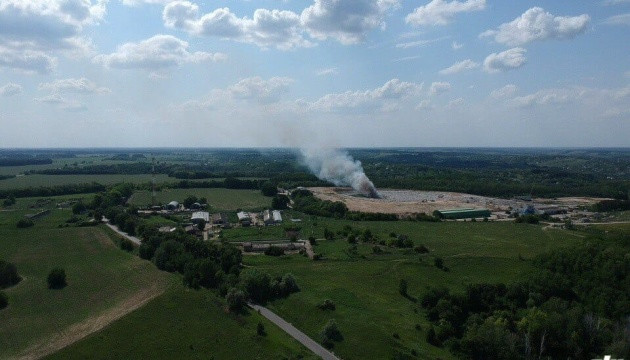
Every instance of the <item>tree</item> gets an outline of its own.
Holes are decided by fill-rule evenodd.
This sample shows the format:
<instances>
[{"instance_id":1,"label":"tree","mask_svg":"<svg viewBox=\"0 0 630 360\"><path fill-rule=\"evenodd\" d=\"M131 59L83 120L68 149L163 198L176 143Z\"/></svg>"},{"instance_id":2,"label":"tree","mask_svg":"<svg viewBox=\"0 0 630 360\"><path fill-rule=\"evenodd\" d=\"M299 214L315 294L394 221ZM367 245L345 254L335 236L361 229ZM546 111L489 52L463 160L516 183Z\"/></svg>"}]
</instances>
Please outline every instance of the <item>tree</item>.
<instances>
[{"instance_id":1,"label":"tree","mask_svg":"<svg viewBox=\"0 0 630 360\"><path fill-rule=\"evenodd\" d=\"M276 195L277 193L277 188L274 184L269 181L265 181L261 186L261 191L264 196L271 197Z\"/></svg>"},{"instance_id":2,"label":"tree","mask_svg":"<svg viewBox=\"0 0 630 360\"><path fill-rule=\"evenodd\" d=\"M48 288L51 289L61 289L67 286L65 269L61 268L53 268L50 272L47 278Z\"/></svg>"},{"instance_id":3,"label":"tree","mask_svg":"<svg viewBox=\"0 0 630 360\"><path fill-rule=\"evenodd\" d=\"M0 309L2 309L8 306L8 299L5 293L1 291L0 292Z\"/></svg>"},{"instance_id":4,"label":"tree","mask_svg":"<svg viewBox=\"0 0 630 360\"><path fill-rule=\"evenodd\" d=\"M16 202L16 200L14 196L13 195L9 195L3 202L3 206L7 207L15 204Z\"/></svg>"},{"instance_id":5,"label":"tree","mask_svg":"<svg viewBox=\"0 0 630 360\"><path fill-rule=\"evenodd\" d=\"M290 201L288 197L284 195L277 195L272 198L272 208L278 210L288 209L287 208Z\"/></svg>"},{"instance_id":6,"label":"tree","mask_svg":"<svg viewBox=\"0 0 630 360\"><path fill-rule=\"evenodd\" d=\"M119 245L122 250L129 252L133 251L134 247L134 245L130 240L126 238L122 238L120 241Z\"/></svg>"},{"instance_id":7,"label":"tree","mask_svg":"<svg viewBox=\"0 0 630 360\"><path fill-rule=\"evenodd\" d=\"M197 228L201 231L203 231L205 229L206 223L204 219L201 219L197 224Z\"/></svg>"},{"instance_id":8,"label":"tree","mask_svg":"<svg viewBox=\"0 0 630 360\"><path fill-rule=\"evenodd\" d=\"M399 292L403 297L407 297L408 295L407 290L408 292L408 285L406 280L402 279L401 279L399 283Z\"/></svg>"},{"instance_id":9,"label":"tree","mask_svg":"<svg viewBox=\"0 0 630 360\"><path fill-rule=\"evenodd\" d=\"M181 271L186 261L184 245L179 242L172 240L162 242L155 252L154 258L154 262L159 269L170 272Z\"/></svg>"},{"instance_id":10,"label":"tree","mask_svg":"<svg viewBox=\"0 0 630 360\"><path fill-rule=\"evenodd\" d=\"M190 208L193 204L197 202L197 197L193 195L189 195L184 199L183 204L185 208Z\"/></svg>"},{"instance_id":11,"label":"tree","mask_svg":"<svg viewBox=\"0 0 630 360\"><path fill-rule=\"evenodd\" d=\"M0 289L7 288L16 284L21 281L21 277L18 275L16 266L14 264L0 260Z\"/></svg>"},{"instance_id":12,"label":"tree","mask_svg":"<svg viewBox=\"0 0 630 360\"><path fill-rule=\"evenodd\" d=\"M241 281L245 290L250 298L253 302L262 304L269 300L271 296L271 280L268 274L255 269L246 269L241 276Z\"/></svg>"},{"instance_id":13,"label":"tree","mask_svg":"<svg viewBox=\"0 0 630 360\"><path fill-rule=\"evenodd\" d=\"M88 210L86 206L81 200L73 205L72 210L73 214L81 214Z\"/></svg>"},{"instance_id":14,"label":"tree","mask_svg":"<svg viewBox=\"0 0 630 360\"><path fill-rule=\"evenodd\" d=\"M226 295L226 300L228 304L228 307L231 312L237 312L235 313L241 312L245 308L246 302L246 297L245 293L241 290L234 288L230 288Z\"/></svg>"},{"instance_id":15,"label":"tree","mask_svg":"<svg viewBox=\"0 0 630 360\"><path fill-rule=\"evenodd\" d=\"M439 269L443 269L444 265L444 262L442 258L438 257L437 256L434 260L434 265Z\"/></svg>"},{"instance_id":16,"label":"tree","mask_svg":"<svg viewBox=\"0 0 630 360\"><path fill-rule=\"evenodd\" d=\"M329 310L334 311L336 308L336 306L332 300L328 299L327 299L322 302L322 303L318 305L318 308L322 310Z\"/></svg>"}]
</instances>

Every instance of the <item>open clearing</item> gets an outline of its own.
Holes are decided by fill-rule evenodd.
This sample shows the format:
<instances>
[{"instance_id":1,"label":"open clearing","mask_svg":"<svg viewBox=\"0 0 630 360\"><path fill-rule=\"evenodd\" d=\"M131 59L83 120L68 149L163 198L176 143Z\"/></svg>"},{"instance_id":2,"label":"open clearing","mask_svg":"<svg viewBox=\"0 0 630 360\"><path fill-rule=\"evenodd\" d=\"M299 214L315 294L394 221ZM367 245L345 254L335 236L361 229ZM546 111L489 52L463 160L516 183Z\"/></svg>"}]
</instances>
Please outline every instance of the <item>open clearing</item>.
<instances>
[{"instance_id":1,"label":"open clearing","mask_svg":"<svg viewBox=\"0 0 630 360\"><path fill-rule=\"evenodd\" d=\"M0 312L0 358L35 358L50 353L91 333L126 314L165 290L174 279L171 275L158 271L153 265L117 248L111 238L110 231L100 227L78 228L57 228L72 214L66 210L53 210L50 215L37 220L33 228L17 229L14 224L29 210L16 210L0 213L0 257L15 264L23 280L15 286L4 290L9 299L9 306ZM65 268L69 285L61 290L48 290L46 283L46 278L50 270L57 266Z\"/></svg>"},{"instance_id":2,"label":"open clearing","mask_svg":"<svg viewBox=\"0 0 630 360\"><path fill-rule=\"evenodd\" d=\"M189 189L166 189L156 192L156 202L164 204L174 200L181 203L188 195L193 195L199 198L204 197L207 199L212 211L220 210L225 211L233 211L239 209L260 209L269 207L271 203L271 198L263 196L259 190L237 189L209 188L191 188ZM151 205L151 192L147 191L139 191L134 193L129 201L132 205L143 206Z\"/></svg>"},{"instance_id":3,"label":"open clearing","mask_svg":"<svg viewBox=\"0 0 630 360\"><path fill-rule=\"evenodd\" d=\"M348 188L328 187L315 187L309 189L314 195L323 200L344 202L349 210L374 213L387 213L403 215L423 212L430 215L434 210L462 208L486 208L492 211L504 211L510 209L524 208L529 205L535 206L546 206L553 205L574 207L593 204L603 199L582 197L576 198L538 199L528 202L519 200L495 198L468 194L448 192L383 189L378 190L382 198L376 199L357 196L353 190Z\"/></svg>"}]
</instances>

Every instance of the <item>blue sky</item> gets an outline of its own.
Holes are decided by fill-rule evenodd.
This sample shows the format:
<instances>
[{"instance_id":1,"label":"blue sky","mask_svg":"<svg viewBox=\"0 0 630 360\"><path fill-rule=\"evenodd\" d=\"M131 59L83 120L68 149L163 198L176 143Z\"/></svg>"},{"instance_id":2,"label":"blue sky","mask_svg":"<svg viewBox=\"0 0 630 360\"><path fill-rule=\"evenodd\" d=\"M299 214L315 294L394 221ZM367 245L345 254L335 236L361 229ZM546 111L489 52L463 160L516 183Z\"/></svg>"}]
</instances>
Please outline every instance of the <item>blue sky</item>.
<instances>
[{"instance_id":1,"label":"blue sky","mask_svg":"<svg viewBox=\"0 0 630 360\"><path fill-rule=\"evenodd\" d=\"M344 146L629 146L630 129L630 0L552 1L433 0L429 1L380 0L264 0L260 1L76 0L0 0L0 143L2 147L167 146Z\"/></svg>"}]
</instances>

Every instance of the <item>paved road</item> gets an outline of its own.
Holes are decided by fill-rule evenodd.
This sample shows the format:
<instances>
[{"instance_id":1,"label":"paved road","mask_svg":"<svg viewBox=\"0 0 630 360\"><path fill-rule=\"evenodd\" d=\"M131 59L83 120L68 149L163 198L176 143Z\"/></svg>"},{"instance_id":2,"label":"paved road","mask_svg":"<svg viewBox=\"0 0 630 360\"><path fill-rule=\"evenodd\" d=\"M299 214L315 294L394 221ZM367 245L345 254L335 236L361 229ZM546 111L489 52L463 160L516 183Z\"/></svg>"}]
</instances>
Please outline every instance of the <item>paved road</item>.
<instances>
[{"instance_id":1,"label":"paved road","mask_svg":"<svg viewBox=\"0 0 630 360\"><path fill-rule=\"evenodd\" d=\"M137 245L141 245L141 240L135 236L131 236L124 232L118 229L118 227L109 223L108 221L105 221L105 225L120 235L126 238L131 241Z\"/></svg>"},{"instance_id":2,"label":"paved road","mask_svg":"<svg viewBox=\"0 0 630 360\"><path fill-rule=\"evenodd\" d=\"M339 360L339 358L292 325L265 307L249 303L248 306L257 311L266 318L275 324L306 347L325 360Z\"/></svg>"}]
</instances>

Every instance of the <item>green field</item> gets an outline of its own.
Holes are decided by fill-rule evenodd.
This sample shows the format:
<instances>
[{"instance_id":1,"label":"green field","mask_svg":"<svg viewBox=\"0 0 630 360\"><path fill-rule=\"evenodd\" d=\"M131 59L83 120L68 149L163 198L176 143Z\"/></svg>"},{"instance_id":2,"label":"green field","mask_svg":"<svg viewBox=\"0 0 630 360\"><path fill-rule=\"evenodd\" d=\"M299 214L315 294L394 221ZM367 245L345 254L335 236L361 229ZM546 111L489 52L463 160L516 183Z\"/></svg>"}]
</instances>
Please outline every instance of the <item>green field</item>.
<instances>
[{"instance_id":1,"label":"green field","mask_svg":"<svg viewBox=\"0 0 630 360\"><path fill-rule=\"evenodd\" d=\"M9 306L0 312L0 358L29 354L42 354L78 336L83 328L89 328L129 306L129 302L137 302L159 294L167 288L172 281L173 277L159 271L151 264L118 249L110 236L109 230L100 227L80 228L58 228L70 215L70 210L55 210L48 216L38 220L33 228L17 229L14 223L29 210L16 210L0 212L0 258L16 264L19 273L23 279L18 285L5 290L9 298ZM69 285L61 290L47 290L46 277L49 271L57 265L65 268Z\"/></svg>"},{"instance_id":2,"label":"green field","mask_svg":"<svg viewBox=\"0 0 630 360\"><path fill-rule=\"evenodd\" d=\"M124 182L137 184L142 183L150 183L152 178L151 174L126 175L122 174L108 175L49 175L33 174L0 180L0 190L18 189L31 187L54 186L73 184L99 183L105 185L115 184ZM156 183L174 182L178 180L163 174L159 174L156 177Z\"/></svg>"},{"instance_id":3,"label":"green field","mask_svg":"<svg viewBox=\"0 0 630 360\"><path fill-rule=\"evenodd\" d=\"M324 255L324 260L313 262L299 255L277 258L265 256L247 256L244 265L258 267L277 275L290 271L295 275L302 290L286 299L275 301L269 307L312 337L318 340L318 334L329 319L336 320L345 339L334 347L342 359L391 358L400 353L410 356L413 349L421 359L453 358L446 350L427 345L425 338L429 325L424 311L419 304L403 297L398 292L398 282L404 278L409 284L409 294L419 299L429 286L447 286L455 291L463 290L466 284L481 282L509 282L530 268L529 258L547 250L576 243L582 234L553 230L543 230L538 226L509 223L468 223L350 222L324 220L320 218L315 233L325 226L331 229L341 229L343 225L350 224L356 228L369 228L383 240L391 231L409 235L416 244L423 244L431 250L429 254L419 255L410 250L385 249L386 254L372 255L372 245L359 244L356 254L349 250L350 246L345 240L319 241L315 251ZM321 311L316 306L326 299L331 299L337 306L336 311ZM436 268L432 262L435 256L443 258L449 272ZM415 330L418 323L421 330Z\"/></svg>"},{"instance_id":4,"label":"green field","mask_svg":"<svg viewBox=\"0 0 630 360\"><path fill-rule=\"evenodd\" d=\"M186 290L178 286L145 306L116 322L109 327L53 355L48 359L250 359L317 359L312 353L254 311L247 315L236 315L225 312L223 302L209 291ZM268 336L261 337L256 334L256 326L259 322L263 323Z\"/></svg>"},{"instance_id":5,"label":"green field","mask_svg":"<svg viewBox=\"0 0 630 360\"><path fill-rule=\"evenodd\" d=\"M260 191L256 190L226 189L220 188L193 188L189 189L165 189L156 193L156 202L164 204L174 200L181 203L188 195L193 195L199 198L204 197L207 199L212 211L233 211L239 209L259 209L268 208L271 203L271 199L262 195ZM151 192L147 191L139 191L133 194L129 202L138 206L145 206L151 204Z\"/></svg>"}]
</instances>

